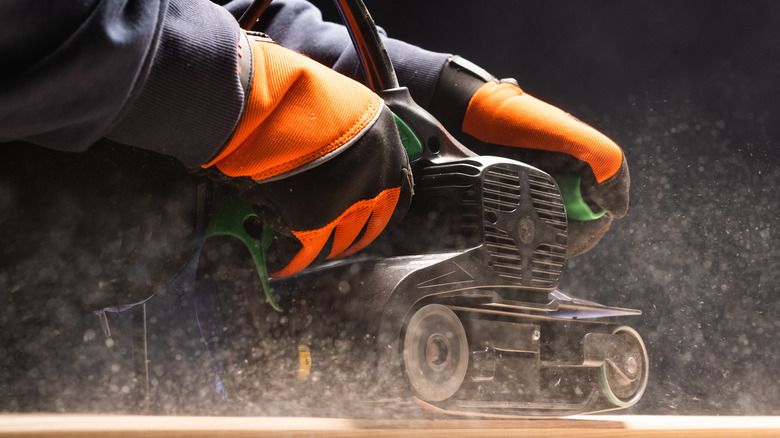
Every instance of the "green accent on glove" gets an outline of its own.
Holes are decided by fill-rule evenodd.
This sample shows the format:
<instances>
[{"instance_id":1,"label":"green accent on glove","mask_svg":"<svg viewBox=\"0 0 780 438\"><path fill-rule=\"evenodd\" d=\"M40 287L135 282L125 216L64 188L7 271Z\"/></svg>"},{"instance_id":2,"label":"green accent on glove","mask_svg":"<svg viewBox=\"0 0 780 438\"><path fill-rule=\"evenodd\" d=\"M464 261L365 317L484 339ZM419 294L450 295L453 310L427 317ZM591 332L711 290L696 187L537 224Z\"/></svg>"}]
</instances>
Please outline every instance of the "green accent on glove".
<instances>
[{"instance_id":1,"label":"green accent on glove","mask_svg":"<svg viewBox=\"0 0 780 438\"><path fill-rule=\"evenodd\" d=\"M559 187L564 203L568 219L582 221L586 221L598 219L606 213L606 209L599 212L593 212L583 198L581 192L581 176L574 174L568 174L566 175L555 175L554 177Z\"/></svg>"},{"instance_id":2,"label":"green accent on glove","mask_svg":"<svg viewBox=\"0 0 780 438\"><path fill-rule=\"evenodd\" d=\"M257 217L250 205L239 199L235 194L225 198L210 222L205 234L206 239L215 236L230 236L238 239L247 247L253 259L268 302L275 310L282 312L283 310L275 300L270 291L266 258L266 254L273 241L274 235L273 230L264 223L261 237L259 240L249 235L244 226L244 222L251 217Z\"/></svg>"},{"instance_id":3,"label":"green accent on glove","mask_svg":"<svg viewBox=\"0 0 780 438\"><path fill-rule=\"evenodd\" d=\"M422 153L422 144L409 126L404 121L394 114L393 114L402 143L406 151L408 158L413 159Z\"/></svg>"}]
</instances>

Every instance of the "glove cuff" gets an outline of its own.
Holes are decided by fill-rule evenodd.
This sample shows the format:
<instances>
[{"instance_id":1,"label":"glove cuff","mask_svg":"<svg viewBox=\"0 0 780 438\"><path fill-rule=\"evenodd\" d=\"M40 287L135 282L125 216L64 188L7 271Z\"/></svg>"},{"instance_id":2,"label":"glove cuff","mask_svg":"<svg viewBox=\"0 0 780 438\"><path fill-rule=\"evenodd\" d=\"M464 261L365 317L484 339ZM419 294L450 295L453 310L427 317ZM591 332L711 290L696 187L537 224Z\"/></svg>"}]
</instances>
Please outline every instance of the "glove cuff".
<instances>
[{"instance_id":1,"label":"glove cuff","mask_svg":"<svg viewBox=\"0 0 780 438\"><path fill-rule=\"evenodd\" d=\"M242 108L242 114L246 104L251 88L251 80L253 76L253 54L247 33L248 32L240 31L238 46L238 67L239 79L244 95L244 100Z\"/></svg>"},{"instance_id":2,"label":"glove cuff","mask_svg":"<svg viewBox=\"0 0 780 438\"><path fill-rule=\"evenodd\" d=\"M240 32L238 47L238 67L239 79L244 95L244 99L242 109L242 114L246 106L246 104L249 99L254 71L254 53L251 47L250 38L257 41L274 42L267 34L255 31L244 31L243 28Z\"/></svg>"},{"instance_id":3,"label":"glove cuff","mask_svg":"<svg viewBox=\"0 0 780 438\"><path fill-rule=\"evenodd\" d=\"M442 69L434 90L430 107L431 114L439 120L447 130L454 134L462 130L463 121L470 101L477 90L487 82L497 78L475 64L457 55L448 59Z\"/></svg>"}]
</instances>

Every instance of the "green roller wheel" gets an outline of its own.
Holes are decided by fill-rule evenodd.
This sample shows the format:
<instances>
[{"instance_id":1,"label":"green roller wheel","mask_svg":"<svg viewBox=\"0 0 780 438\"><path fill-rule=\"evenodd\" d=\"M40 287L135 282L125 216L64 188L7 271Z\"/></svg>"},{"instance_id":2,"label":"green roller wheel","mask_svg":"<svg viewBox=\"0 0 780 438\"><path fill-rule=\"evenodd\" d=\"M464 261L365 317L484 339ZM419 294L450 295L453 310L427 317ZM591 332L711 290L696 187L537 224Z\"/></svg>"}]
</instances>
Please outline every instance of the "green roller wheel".
<instances>
[{"instance_id":1,"label":"green roller wheel","mask_svg":"<svg viewBox=\"0 0 780 438\"><path fill-rule=\"evenodd\" d=\"M621 357L607 358L599 369L602 390L609 401L616 406L623 408L634 405L642 396L646 387L648 378L648 355L644 344L638 333L632 328L625 326L614 329L613 334L623 338L630 348L629 352Z\"/></svg>"}]
</instances>

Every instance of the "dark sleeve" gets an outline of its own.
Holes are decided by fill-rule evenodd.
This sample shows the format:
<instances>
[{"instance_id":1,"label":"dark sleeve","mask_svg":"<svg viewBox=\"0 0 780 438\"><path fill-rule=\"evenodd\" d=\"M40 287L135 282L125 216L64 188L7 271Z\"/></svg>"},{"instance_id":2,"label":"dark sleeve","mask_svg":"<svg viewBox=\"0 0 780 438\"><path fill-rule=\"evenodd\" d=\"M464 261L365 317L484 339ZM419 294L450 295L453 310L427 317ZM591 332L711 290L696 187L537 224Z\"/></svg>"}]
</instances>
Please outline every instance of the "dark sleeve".
<instances>
[{"instance_id":1,"label":"dark sleeve","mask_svg":"<svg viewBox=\"0 0 780 438\"><path fill-rule=\"evenodd\" d=\"M66 1L27 0L3 3L0 7L0 53L5 61L0 69L0 142L22 141L60 150L81 151L102 137L174 156L190 167L200 166L218 151L231 133L240 115L243 96L237 73L237 43L239 30L234 18L223 8L204 0L130 0Z\"/></svg>"},{"instance_id":2,"label":"dark sleeve","mask_svg":"<svg viewBox=\"0 0 780 438\"><path fill-rule=\"evenodd\" d=\"M230 2L225 9L206 0L131 0L65 1L27 0L23 2L3 2L0 6L0 53L6 61L0 69L0 143L21 141L61 150L82 151L103 137L122 143L174 156L190 167L197 167L206 162L225 144L240 117L243 95L237 73L238 26L228 10L238 15L249 4L247 0ZM305 54L351 77L360 78L358 61L344 26L322 21L318 8L302 0L275 0L259 25L282 45ZM417 101L426 106L440 70L448 55L429 52L393 39L385 39L402 85L408 86Z\"/></svg>"},{"instance_id":3,"label":"dark sleeve","mask_svg":"<svg viewBox=\"0 0 780 438\"><path fill-rule=\"evenodd\" d=\"M363 80L358 60L347 31L343 25L323 21L321 13L317 7L304 0L274 0L261 18L255 29L266 33L281 45L304 54L321 63L328 66L341 73L358 80ZM452 55L428 51L399 40L385 37L384 41L401 85L409 88L412 95L417 103L427 108L438 77L445 62ZM245 10L251 1L247 0L234 0L225 5L237 18ZM386 36L385 32L380 28L381 33Z\"/></svg>"}]
</instances>

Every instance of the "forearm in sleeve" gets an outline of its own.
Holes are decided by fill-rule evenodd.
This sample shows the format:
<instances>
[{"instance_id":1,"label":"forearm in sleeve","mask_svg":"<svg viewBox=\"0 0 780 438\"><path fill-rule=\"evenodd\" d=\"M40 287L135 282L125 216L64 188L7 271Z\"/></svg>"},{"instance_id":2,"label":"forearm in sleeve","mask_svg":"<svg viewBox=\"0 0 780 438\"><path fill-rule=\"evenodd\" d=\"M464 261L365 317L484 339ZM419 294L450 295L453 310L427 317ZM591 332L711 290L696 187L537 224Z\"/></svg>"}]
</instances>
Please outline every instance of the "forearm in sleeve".
<instances>
[{"instance_id":1,"label":"forearm in sleeve","mask_svg":"<svg viewBox=\"0 0 780 438\"><path fill-rule=\"evenodd\" d=\"M237 71L237 46L239 30L234 18L223 8L204 0L154 0L41 3L31 0L1 6L0 21L4 31L0 37L0 51L14 62L2 70L3 80L0 86L0 142L22 141L60 150L83 151L103 136L121 143L172 155L190 167L200 166L218 152L230 135L240 115L243 97Z\"/></svg>"},{"instance_id":2,"label":"forearm in sleeve","mask_svg":"<svg viewBox=\"0 0 780 438\"><path fill-rule=\"evenodd\" d=\"M2 6L1 23L7 31L0 36L0 50L17 63L2 70L4 80L0 88L0 142L22 141L60 150L81 151L103 137L122 143L174 156L190 167L198 167L215 155L228 140L240 116L244 96L238 79L237 62L238 24L228 11L237 16L249 5L247 0L228 2L226 9L205 0L103 0L88 4L81 2L53 3L47 13L40 13L44 5L30 0ZM323 21L319 10L310 3L300 0L275 0L255 28L268 33L281 45L300 52L350 77L361 79L359 62L344 26ZM427 51L387 37L385 42L401 83L409 88L416 101L427 106L441 68L449 55Z\"/></svg>"}]
</instances>

